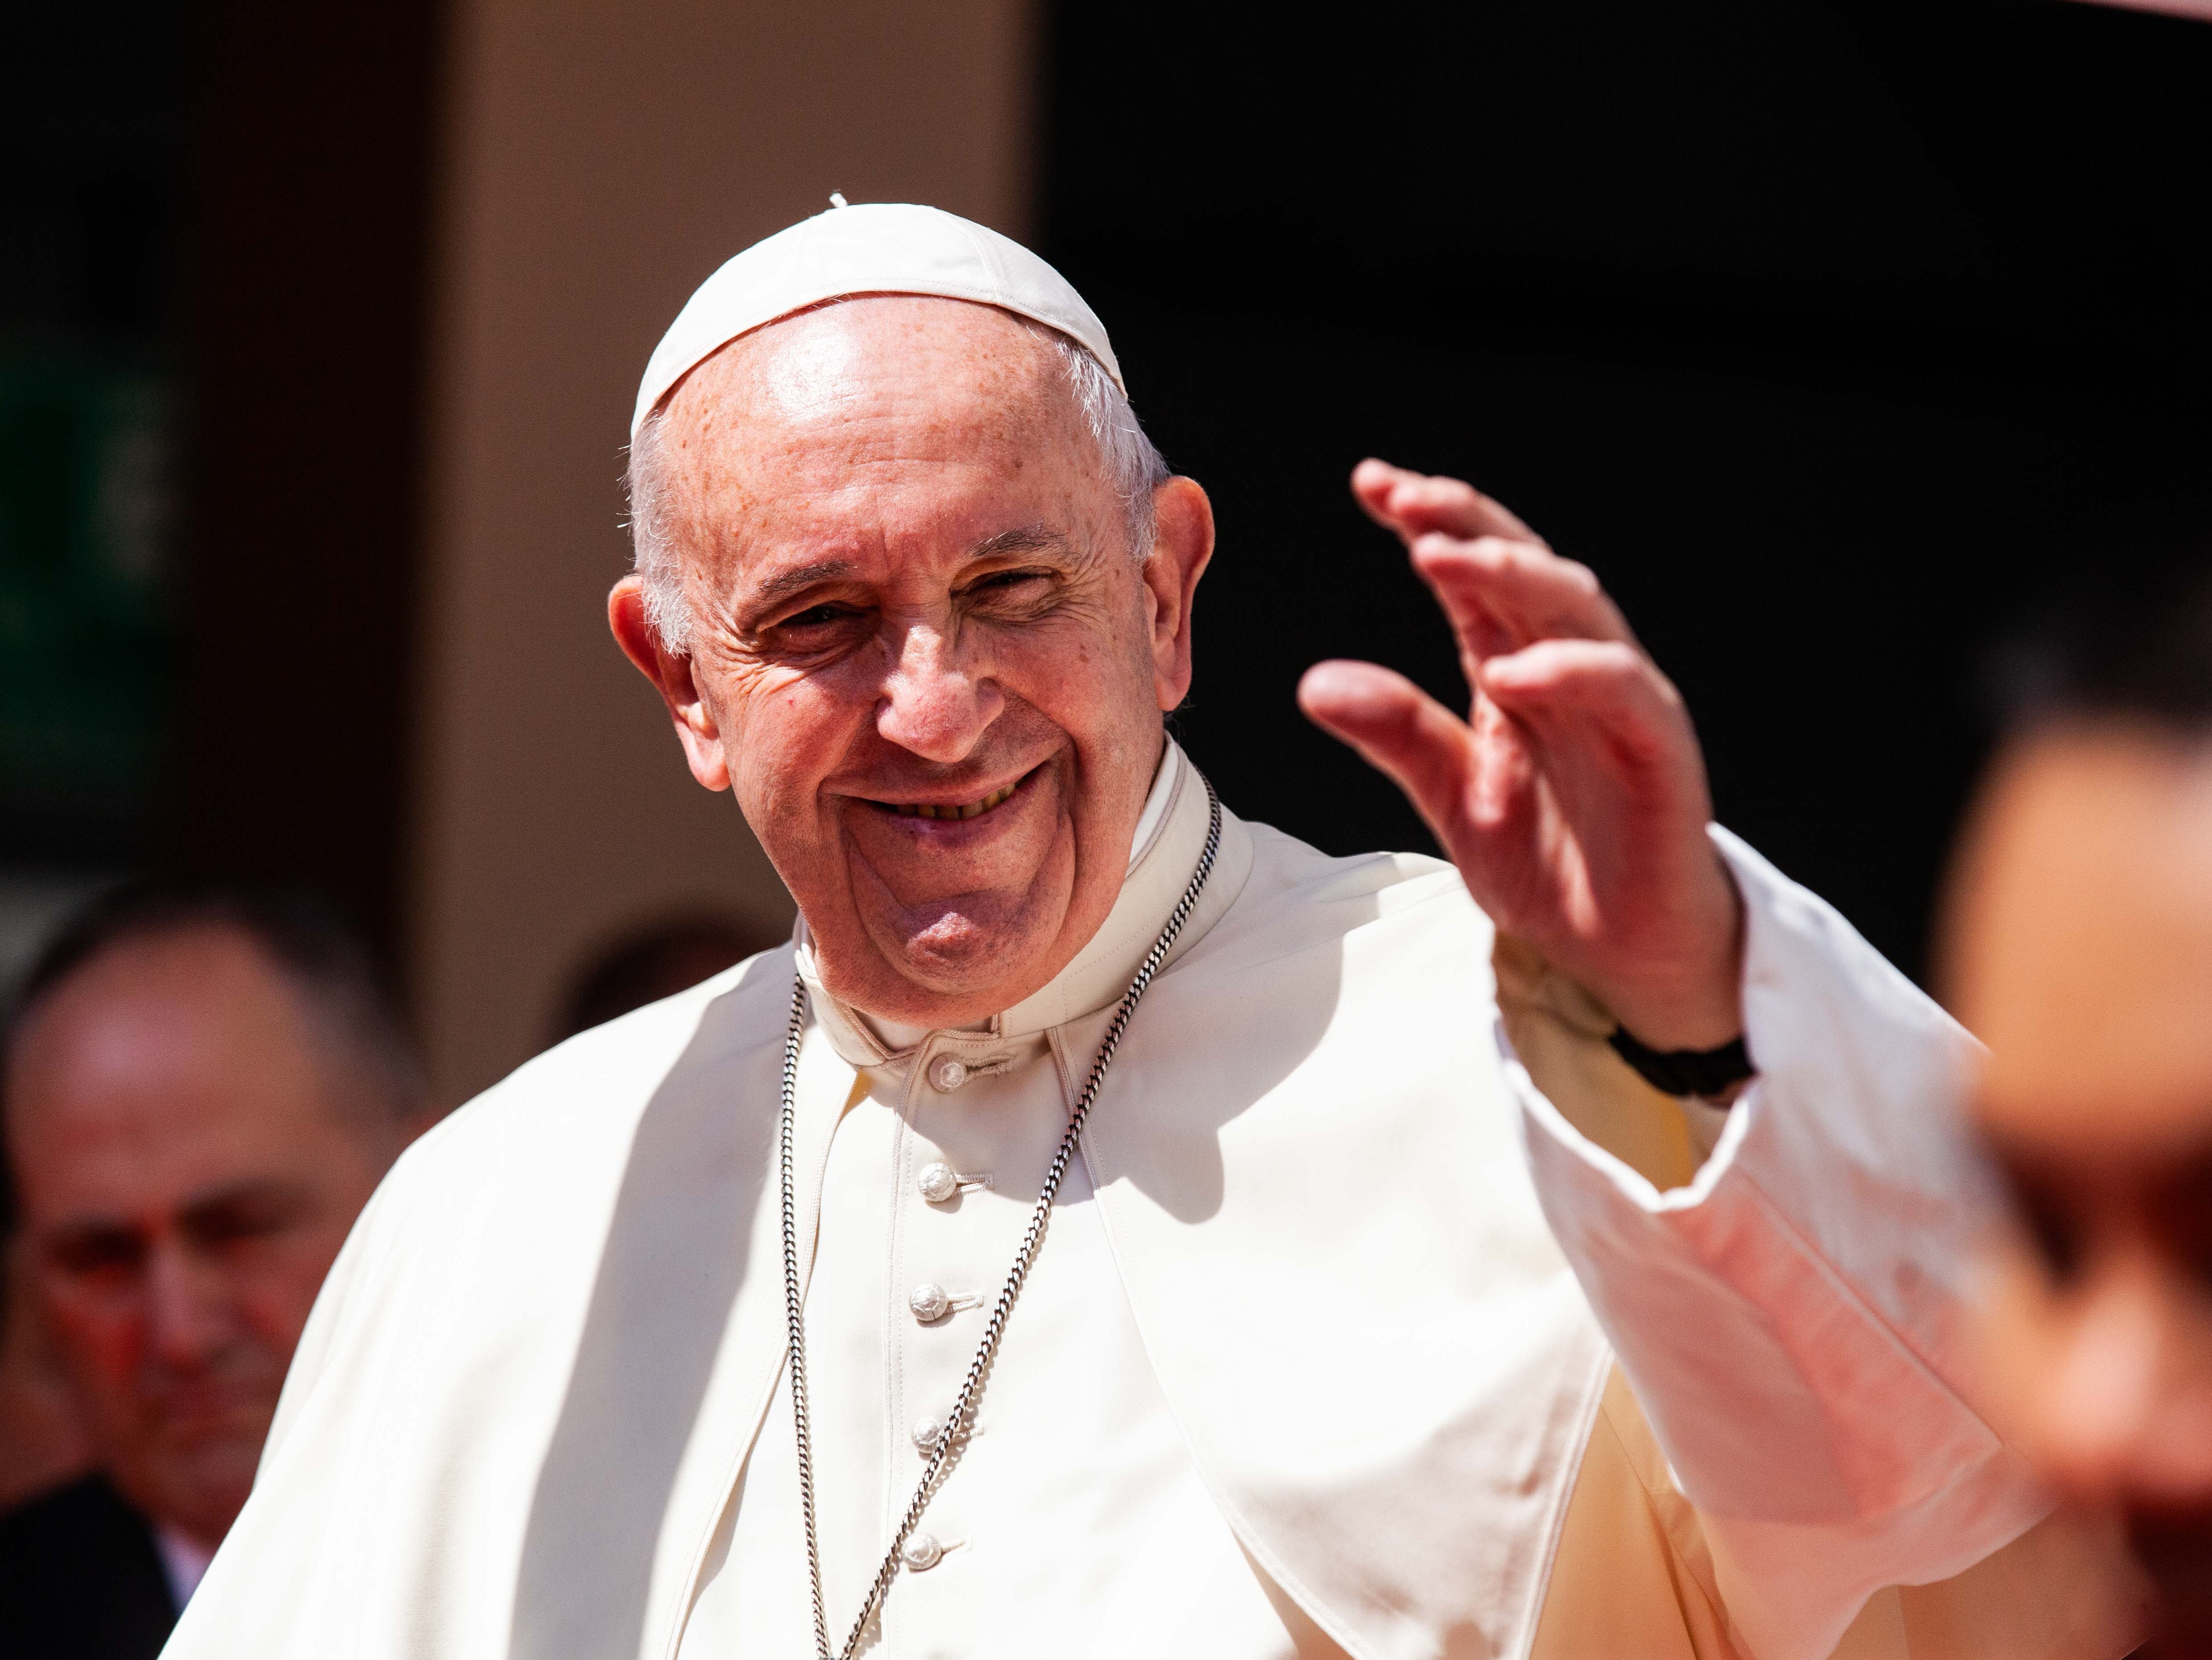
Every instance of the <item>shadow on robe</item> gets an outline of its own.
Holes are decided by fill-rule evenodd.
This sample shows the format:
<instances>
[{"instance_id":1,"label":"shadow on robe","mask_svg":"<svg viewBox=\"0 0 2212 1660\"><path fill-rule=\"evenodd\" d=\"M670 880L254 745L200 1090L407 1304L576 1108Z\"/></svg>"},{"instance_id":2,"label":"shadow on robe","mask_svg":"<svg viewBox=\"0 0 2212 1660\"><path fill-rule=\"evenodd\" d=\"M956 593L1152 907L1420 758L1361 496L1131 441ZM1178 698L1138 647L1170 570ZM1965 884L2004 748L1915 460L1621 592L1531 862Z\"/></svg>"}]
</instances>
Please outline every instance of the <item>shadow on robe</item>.
<instances>
[{"instance_id":1,"label":"shadow on robe","mask_svg":"<svg viewBox=\"0 0 2212 1660\"><path fill-rule=\"evenodd\" d=\"M774 1206L780 1061L792 958L781 951L758 960L744 981L708 1007L693 1040L647 1107L632 1144L565 1399L533 1497L517 1578L510 1660L637 1655L670 1504L730 1323L761 1204ZM1347 952L1375 934L1374 873L1338 866L1295 893L1275 896L1225 918L1163 974L1140 1007L1091 1120L1087 1161L1110 1212L1131 1221L1117 1189L1141 1193L1147 1210L1177 1233L1209 1220L1224 1206L1228 1171L1279 1193L1340 1199L1340 1171L1316 1151L1328 1142L1273 1122L1254 1132L1253 1109L1269 1122L1318 1112L1346 1134L1379 1059L1404 1035L1387 1020L1354 1050L1348 1074L1284 1102L1269 1098L1313 1055L1340 1015ZM1251 1276L1250 1250L1296 1261L1294 1242L1263 1237L1277 1226L1310 1232L1310 1203L1270 1204L1261 1237L1240 1240L1243 1259L1224 1291ZM1106 1010L1066 1027L1068 1063L1079 1086L1111 1014ZM783 1342L780 1301L747 1362L767 1383ZM732 1437L699 1466L730 1468L755 1426L750 1417L708 1432ZM728 1497L718 1491L702 1510L702 1529Z\"/></svg>"},{"instance_id":2,"label":"shadow on robe","mask_svg":"<svg viewBox=\"0 0 2212 1660\"><path fill-rule=\"evenodd\" d=\"M1170 968L1135 1021L1104 1086L1085 1140L1094 1180L1130 1182L1158 1208L1187 1226L1214 1219L1224 1200L1224 1142L1237 1137L1238 1122L1308 1061L1340 1015L1348 940L1376 920L1380 909L1364 871L1330 867L1324 880L1271 902L1240 895L1245 909L1233 912ZM1066 1028L1075 1078L1082 1079L1109 1017L1100 1014ZM1287 1161L1269 1176L1298 1187L1334 1180L1327 1168L1302 1168L1294 1141Z\"/></svg>"},{"instance_id":3,"label":"shadow on robe","mask_svg":"<svg viewBox=\"0 0 2212 1660\"><path fill-rule=\"evenodd\" d=\"M787 949L758 958L739 983L707 1006L693 1037L644 1110L632 1143L563 1403L532 1497L517 1579L509 1650L513 1660L635 1656L643 1633L656 1556L679 1467L696 1428L744 1274L758 1207L774 1201L780 1067L793 959Z\"/></svg>"}]
</instances>

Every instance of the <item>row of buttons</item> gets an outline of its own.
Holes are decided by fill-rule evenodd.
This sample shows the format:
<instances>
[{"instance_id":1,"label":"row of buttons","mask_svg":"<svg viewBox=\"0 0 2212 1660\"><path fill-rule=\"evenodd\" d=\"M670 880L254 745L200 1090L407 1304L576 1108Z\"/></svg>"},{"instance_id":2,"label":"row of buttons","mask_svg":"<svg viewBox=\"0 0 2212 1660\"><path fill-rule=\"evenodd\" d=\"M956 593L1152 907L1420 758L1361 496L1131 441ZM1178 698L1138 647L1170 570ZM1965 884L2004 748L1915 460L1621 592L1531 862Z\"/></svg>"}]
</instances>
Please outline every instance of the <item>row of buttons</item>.
<instances>
[{"instance_id":1,"label":"row of buttons","mask_svg":"<svg viewBox=\"0 0 2212 1660\"><path fill-rule=\"evenodd\" d=\"M962 1174L941 1161L931 1161L917 1173L917 1188L924 1201L935 1206L947 1203L965 1189L991 1186L990 1174ZM975 1306L979 1298L953 1296L934 1282L923 1281L909 1292L908 1306L917 1320L927 1324L940 1319L957 1308ZM899 1548L902 1564L911 1572L927 1572L942 1560L946 1547L931 1533L920 1530L908 1535ZM965 1062L952 1055L939 1056L927 1069L927 1080L938 1092L949 1094L961 1088L975 1073ZM915 1446L926 1456L933 1452L946 1431L943 1421L926 1414L914 1420L909 1433Z\"/></svg>"},{"instance_id":2,"label":"row of buttons","mask_svg":"<svg viewBox=\"0 0 2212 1660\"><path fill-rule=\"evenodd\" d=\"M941 1560L948 1547L927 1531L917 1531L908 1536L900 1548L901 1560L908 1569L924 1572ZM910 1428L910 1436L917 1449L926 1456L933 1452L945 1432L945 1424L933 1416L925 1414L915 1419Z\"/></svg>"}]
</instances>

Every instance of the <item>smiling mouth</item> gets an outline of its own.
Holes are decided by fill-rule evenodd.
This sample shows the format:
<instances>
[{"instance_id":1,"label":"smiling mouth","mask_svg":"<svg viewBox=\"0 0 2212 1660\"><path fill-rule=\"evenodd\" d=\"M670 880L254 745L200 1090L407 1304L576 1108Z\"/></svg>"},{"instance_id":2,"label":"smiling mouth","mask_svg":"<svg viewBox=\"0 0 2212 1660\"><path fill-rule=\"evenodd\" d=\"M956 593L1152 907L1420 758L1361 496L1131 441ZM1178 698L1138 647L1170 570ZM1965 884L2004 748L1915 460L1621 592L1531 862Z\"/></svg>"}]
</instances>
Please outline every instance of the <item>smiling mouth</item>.
<instances>
[{"instance_id":1,"label":"smiling mouth","mask_svg":"<svg viewBox=\"0 0 2212 1660\"><path fill-rule=\"evenodd\" d=\"M1018 780L975 801L963 804L886 804L897 816L942 819L971 819L992 810L1011 798L1023 781Z\"/></svg>"}]
</instances>

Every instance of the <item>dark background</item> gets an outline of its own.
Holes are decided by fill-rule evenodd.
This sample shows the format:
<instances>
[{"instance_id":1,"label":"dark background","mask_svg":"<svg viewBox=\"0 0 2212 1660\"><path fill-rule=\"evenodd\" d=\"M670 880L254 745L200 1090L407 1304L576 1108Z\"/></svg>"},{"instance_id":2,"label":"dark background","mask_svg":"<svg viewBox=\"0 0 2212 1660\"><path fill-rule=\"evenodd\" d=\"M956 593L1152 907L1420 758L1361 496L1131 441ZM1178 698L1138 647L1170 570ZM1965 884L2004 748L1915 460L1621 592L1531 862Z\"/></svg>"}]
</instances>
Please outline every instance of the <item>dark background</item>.
<instances>
[{"instance_id":1,"label":"dark background","mask_svg":"<svg viewBox=\"0 0 2212 1660\"><path fill-rule=\"evenodd\" d=\"M1234 16L1145 0L1063 0L1052 9L1043 248L1106 319L1149 430L1215 497L1222 540L1199 604L1198 679L1180 729L1233 806L1338 851L1433 844L1394 791L1291 709L1298 672L1323 655L1376 658L1463 702L1448 634L1395 547L1349 503L1344 477L1364 453L1470 477L1599 573L1692 705L1709 752L1719 815L1917 974L1939 862L1988 737L1978 667L2025 605L2066 565L2103 561L2094 529L2116 506L2205 476L2212 362L2212 26L2077 4L1787 0L1525 0Z\"/></svg>"},{"instance_id":2,"label":"dark background","mask_svg":"<svg viewBox=\"0 0 2212 1660\"><path fill-rule=\"evenodd\" d=\"M60 890L149 866L303 883L324 891L391 956L397 944L409 762L405 735L418 554L436 57L442 9L431 0L340 0L305 7L263 0L86 0L10 8L0 33L0 866Z\"/></svg>"},{"instance_id":3,"label":"dark background","mask_svg":"<svg viewBox=\"0 0 2212 1660\"><path fill-rule=\"evenodd\" d=\"M2112 565L2093 529L2110 507L2203 481L2211 424L2212 26L2054 0L1507 0L1301 12L1124 0L1047 0L1038 215L1043 246L1105 317L1155 437L1215 495L1223 541L1200 605L1199 680L1180 730L1235 806L1340 851L1428 843L1391 789L1294 714L1296 676L1323 655L1373 656L1459 697L1446 632L1392 544L1351 508L1344 475L1367 453L1474 479L1600 573L1692 704L1708 745L1720 815L1917 972L1940 858L1986 741L1974 684L1989 642L2055 571ZM89 0L9 15L0 92L0 865L15 871L178 866L302 879L333 896L388 947L398 939L421 514L429 246L443 6L435 0Z\"/></svg>"}]
</instances>

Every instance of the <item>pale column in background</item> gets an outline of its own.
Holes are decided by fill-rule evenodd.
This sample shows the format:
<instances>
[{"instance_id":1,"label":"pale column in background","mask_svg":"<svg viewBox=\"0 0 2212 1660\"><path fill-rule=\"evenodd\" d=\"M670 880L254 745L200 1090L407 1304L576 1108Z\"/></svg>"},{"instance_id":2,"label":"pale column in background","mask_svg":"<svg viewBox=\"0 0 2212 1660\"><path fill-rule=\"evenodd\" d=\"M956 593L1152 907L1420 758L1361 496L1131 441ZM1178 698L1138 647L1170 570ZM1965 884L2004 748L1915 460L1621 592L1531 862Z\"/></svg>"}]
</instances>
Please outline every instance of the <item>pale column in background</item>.
<instances>
[{"instance_id":1,"label":"pale column in background","mask_svg":"<svg viewBox=\"0 0 2212 1660\"><path fill-rule=\"evenodd\" d=\"M1030 206L1035 36L1030 0L822 0L803 6L712 0L458 1L448 63L428 527L410 933L413 984L438 1091L451 1103L486 1086L541 1046L553 1006L583 956L612 931L693 902L709 902L781 928L792 904L730 800L692 783L658 701L610 641L604 595L627 563L617 483L635 386L653 344L693 288L723 260L758 238L825 206L827 197L931 203L1022 237Z\"/></svg>"}]
</instances>

